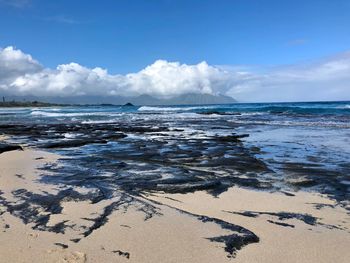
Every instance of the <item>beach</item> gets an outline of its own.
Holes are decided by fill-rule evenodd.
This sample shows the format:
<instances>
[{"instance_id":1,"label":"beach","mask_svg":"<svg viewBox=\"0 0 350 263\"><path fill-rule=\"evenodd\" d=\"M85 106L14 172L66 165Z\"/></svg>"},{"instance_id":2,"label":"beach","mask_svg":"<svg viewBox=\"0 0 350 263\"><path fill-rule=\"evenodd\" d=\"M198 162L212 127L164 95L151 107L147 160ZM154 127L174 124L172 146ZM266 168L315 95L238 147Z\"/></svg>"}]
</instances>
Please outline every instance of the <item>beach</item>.
<instances>
[{"instance_id":1,"label":"beach","mask_svg":"<svg viewBox=\"0 0 350 263\"><path fill-rule=\"evenodd\" d=\"M178 107L136 107L125 109L121 107L95 107L2 109L0 128L0 262L307 262L347 262L349 257L350 232L347 135L350 128L346 126L347 110L339 111L339 105L312 105L308 107L329 107L328 112L337 111L332 122L324 121L324 115L310 115L306 107L304 115L300 116L300 107L295 115L291 116L291 106L283 113L273 110L254 105L255 112L246 112L241 107L239 115L236 105Z\"/></svg>"},{"instance_id":2,"label":"beach","mask_svg":"<svg viewBox=\"0 0 350 263\"><path fill-rule=\"evenodd\" d=\"M108 216L108 222L77 243L71 240L81 237L85 227L91 226L91 222L82 218L93 218L103 213L105 206L120 200L116 198L106 202L94 204L88 201L74 201L67 199L60 202L63 209L60 213L51 215L47 225L52 226L63 221L69 228L63 233L33 229L35 223L25 223L14 214L1 207L1 262L41 262L347 262L350 255L348 248L350 241L349 229L350 223L348 212L327 197L319 194L300 192L292 196L281 193L262 192L233 187L215 199L203 191L187 194L151 194L139 197L142 202L149 203L157 209L157 214L146 220L142 208L142 203L132 205L114 212ZM55 186L39 183L40 172L36 168L57 160L57 156L43 152L26 149L22 151L11 151L0 155L2 200L16 203L17 199L13 192L19 189L24 189L32 193L40 194L47 192L54 194L57 190ZM241 249L234 257L225 250L225 244L208 240L208 238L229 234L229 231L212 222L204 223L193 215L200 215L218 219L247 228L259 237L259 242L250 244ZM290 213L309 215L318 219L315 223L309 224L295 218L279 220L277 215L262 215L251 217L232 213L250 211L278 213L282 211ZM323 204L323 208L316 208L317 204ZM42 209L42 215L47 213Z\"/></svg>"}]
</instances>

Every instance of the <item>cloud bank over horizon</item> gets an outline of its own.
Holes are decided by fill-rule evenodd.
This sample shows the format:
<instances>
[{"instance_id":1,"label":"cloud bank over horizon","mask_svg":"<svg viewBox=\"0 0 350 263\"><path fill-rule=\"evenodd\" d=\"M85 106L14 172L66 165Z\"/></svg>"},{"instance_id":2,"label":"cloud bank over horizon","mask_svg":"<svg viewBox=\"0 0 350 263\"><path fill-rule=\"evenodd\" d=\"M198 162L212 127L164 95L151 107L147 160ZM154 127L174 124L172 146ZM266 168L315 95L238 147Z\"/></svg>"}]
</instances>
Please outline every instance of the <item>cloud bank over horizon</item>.
<instances>
[{"instance_id":1,"label":"cloud bank over horizon","mask_svg":"<svg viewBox=\"0 0 350 263\"><path fill-rule=\"evenodd\" d=\"M350 100L350 52L345 52L312 64L276 67L261 73L249 67L229 67L213 66L203 62L193 65L182 64L178 62L169 62L165 60L158 60L138 72L124 75L109 74L107 70L98 67L91 69L75 63L58 65L55 69L46 68L28 54L10 46L0 50L0 94L19 96L59 96L63 97L74 96L128 96L149 95L159 98L170 98L188 93L203 94L221 94L231 96L239 101L249 102L262 101L305 101L328 100Z\"/></svg>"}]
</instances>

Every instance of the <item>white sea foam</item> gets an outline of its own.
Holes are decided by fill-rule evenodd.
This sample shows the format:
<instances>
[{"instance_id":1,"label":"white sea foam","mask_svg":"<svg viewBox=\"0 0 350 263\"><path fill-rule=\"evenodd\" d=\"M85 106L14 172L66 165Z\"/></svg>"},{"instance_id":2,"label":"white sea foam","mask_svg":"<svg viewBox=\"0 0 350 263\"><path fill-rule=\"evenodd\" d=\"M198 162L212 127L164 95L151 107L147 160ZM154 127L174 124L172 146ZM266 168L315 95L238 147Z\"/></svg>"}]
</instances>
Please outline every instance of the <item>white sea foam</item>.
<instances>
[{"instance_id":1,"label":"white sea foam","mask_svg":"<svg viewBox=\"0 0 350 263\"><path fill-rule=\"evenodd\" d=\"M46 112L38 110L35 111L33 111L32 110L31 115L36 115L34 116L38 115L43 116L54 117L58 117L63 115L59 113Z\"/></svg>"},{"instance_id":2,"label":"white sea foam","mask_svg":"<svg viewBox=\"0 0 350 263\"><path fill-rule=\"evenodd\" d=\"M64 136L65 138L70 139L74 138L79 134L69 133L65 133Z\"/></svg>"},{"instance_id":3,"label":"white sea foam","mask_svg":"<svg viewBox=\"0 0 350 263\"><path fill-rule=\"evenodd\" d=\"M336 109L350 109L350 104L346 104L346 105L337 106Z\"/></svg>"},{"instance_id":4,"label":"white sea foam","mask_svg":"<svg viewBox=\"0 0 350 263\"><path fill-rule=\"evenodd\" d=\"M19 111L13 110L0 109L0 114L17 114L24 113Z\"/></svg>"},{"instance_id":5,"label":"white sea foam","mask_svg":"<svg viewBox=\"0 0 350 263\"><path fill-rule=\"evenodd\" d=\"M242 112L238 115L236 116L251 116L260 115L269 114L265 112Z\"/></svg>"},{"instance_id":6,"label":"white sea foam","mask_svg":"<svg viewBox=\"0 0 350 263\"><path fill-rule=\"evenodd\" d=\"M61 113L55 112L50 112L44 111L36 110L31 112L31 115L50 117L70 117L89 116L115 116L120 115L123 113L111 112L79 112L69 113L59 112Z\"/></svg>"},{"instance_id":7,"label":"white sea foam","mask_svg":"<svg viewBox=\"0 0 350 263\"><path fill-rule=\"evenodd\" d=\"M110 123L114 123L118 121L117 119L111 119L107 120L88 120L80 122L83 124L99 124Z\"/></svg>"},{"instance_id":8,"label":"white sea foam","mask_svg":"<svg viewBox=\"0 0 350 263\"><path fill-rule=\"evenodd\" d=\"M216 106L205 106L181 107L159 107L147 106L143 106L139 108L138 111L186 111L202 109L213 109L218 107Z\"/></svg>"}]
</instances>

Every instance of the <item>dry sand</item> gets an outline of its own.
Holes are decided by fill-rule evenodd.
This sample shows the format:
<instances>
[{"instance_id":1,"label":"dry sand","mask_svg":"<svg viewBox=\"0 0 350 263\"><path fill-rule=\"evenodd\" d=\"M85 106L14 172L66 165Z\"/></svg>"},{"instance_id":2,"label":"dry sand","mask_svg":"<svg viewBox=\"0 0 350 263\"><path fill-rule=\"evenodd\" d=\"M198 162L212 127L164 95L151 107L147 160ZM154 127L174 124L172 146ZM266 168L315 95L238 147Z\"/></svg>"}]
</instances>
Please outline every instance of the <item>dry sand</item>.
<instances>
[{"instance_id":1,"label":"dry sand","mask_svg":"<svg viewBox=\"0 0 350 263\"><path fill-rule=\"evenodd\" d=\"M61 213L50 216L49 224L53 225L64 220L71 226L64 234L32 229L33 223L25 224L16 216L0 205L0 262L318 262L349 262L350 254L350 219L346 209L340 206L327 206L319 209L315 209L315 203L335 205L334 201L315 193L298 192L295 196L288 196L282 193L261 192L238 188L232 188L217 198L200 191L192 194L153 194L145 195L141 202L157 201L154 205L159 215L146 220L141 204L136 203L124 209L119 209L110 215L106 224L92 232L89 236L83 238L81 233L93 223L83 218L93 218L102 213L103 207L117 200L105 200L92 205L89 201L74 202L68 200L62 203L63 209ZM12 191L23 188L35 193L56 193L59 187L39 182L41 171L36 169L48 162L54 162L58 156L44 152L27 149L23 151L14 151L0 154L0 197L12 202L17 200ZM188 214L181 212L177 209L200 215L204 215L221 219L234 224L242 226L254 232L260 239L260 243L250 244L239 250L235 258L228 258L222 243L212 242L206 238L228 234L226 230L211 222L205 223ZM317 225L312 226L294 218L282 221L294 226L294 228L273 224L267 220L280 222L276 216L268 215L260 215L256 217L250 217L229 213L246 211L306 213L319 218ZM71 239L82 238L78 243L71 241ZM61 246L68 245L67 249Z\"/></svg>"}]
</instances>

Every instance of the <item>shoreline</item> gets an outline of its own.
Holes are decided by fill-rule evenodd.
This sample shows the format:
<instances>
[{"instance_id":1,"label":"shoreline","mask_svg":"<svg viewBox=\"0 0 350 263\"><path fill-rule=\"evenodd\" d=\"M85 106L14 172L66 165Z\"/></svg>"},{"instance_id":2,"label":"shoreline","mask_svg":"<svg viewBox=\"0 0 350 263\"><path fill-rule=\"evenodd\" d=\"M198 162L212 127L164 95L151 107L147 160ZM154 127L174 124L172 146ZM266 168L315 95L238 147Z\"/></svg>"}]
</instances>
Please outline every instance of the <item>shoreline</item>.
<instances>
[{"instance_id":1,"label":"shoreline","mask_svg":"<svg viewBox=\"0 0 350 263\"><path fill-rule=\"evenodd\" d=\"M323 195L300 191L290 195L232 187L216 198L202 191L184 194L146 193L136 198L129 196L123 200L119 194L107 200L94 203L88 200L61 199L60 203L62 210L55 213L49 213L38 203L34 203L29 206L43 216L48 215L47 227L56 227L64 222L65 227L63 233L45 229L35 228L35 222L26 222L20 213L16 212L9 203L16 203L21 198L31 193L43 196L58 193L65 186L40 182L42 170L37 168L57 161L59 156L25 147L24 151L11 151L0 154L1 211L0 216L1 227L0 252L2 260L14 262L31 262L34 257L36 262L109 262L113 260L119 262L282 262L346 262L350 255L348 250L350 222L348 211ZM247 244L230 256L225 250L225 242L218 242L212 237L222 237L233 233L208 220L204 221L201 216L217 219L250 231L259 237L259 241ZM117 203L119 207L106 215L106 208ZM303 217L296 215L309 215L317 221L302 221ZM89 190L77 187L73 189L82 194ZM294 215L290 218L281 217L282 211ZM96 225L99 220L105 220L104 224Z\"/></svg>"}]
</instances>

